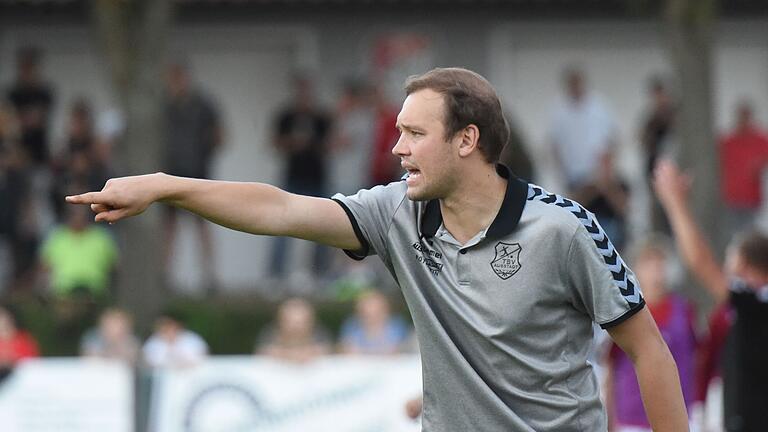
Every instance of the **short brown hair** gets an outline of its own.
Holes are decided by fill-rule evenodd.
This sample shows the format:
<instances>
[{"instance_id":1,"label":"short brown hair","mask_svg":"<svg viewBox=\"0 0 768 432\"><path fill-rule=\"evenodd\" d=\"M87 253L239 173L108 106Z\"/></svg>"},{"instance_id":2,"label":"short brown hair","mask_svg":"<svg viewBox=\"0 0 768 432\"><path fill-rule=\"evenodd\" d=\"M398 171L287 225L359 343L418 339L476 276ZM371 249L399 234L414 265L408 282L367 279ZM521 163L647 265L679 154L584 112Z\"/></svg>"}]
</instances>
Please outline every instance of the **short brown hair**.
<instances>
[{"instance_id":1,"label":"short brown hair","mask_svg":"<svg viewBox=\"0 0 768 432\"><path fill-rule=\"evenodd\" d=\"M670 239L662 233L655 232L651 232L634 242L628 253L629 258L636 263L643 258L649 255L661 256L668 260L674 256L674 248Z\"/></svg>"},{"instance_id":2,"label":"short brown hair","mask_svg":"<svg viewBox=\"0 0 768 432\"><path fill-rule=\"evenodd\" d=\"M733 246L747 265L763 273L768 274L768 236L761 232L756 230L751 230L740 234L735 237Z\"/></svg>"},{"instance_id":3,"label":"short brown hair","mask_svg":"<svg viewBox=\"0 0 768 432\"><path fill-rule=\"evenodd\" d=\"M477 73L461 68L437 68L423 74L409 77L405 84L405 90L407 95L426 89L432 90L442 95L444 100L446 109L444 123L446 130L446 138L451 137L469 125L474 124L480 131L478 146L487 161L492 163L498 161L501 152L509 137L509 128L503 114L500 101L494 89L488 81Z\"/></svg>"}]
</instances>

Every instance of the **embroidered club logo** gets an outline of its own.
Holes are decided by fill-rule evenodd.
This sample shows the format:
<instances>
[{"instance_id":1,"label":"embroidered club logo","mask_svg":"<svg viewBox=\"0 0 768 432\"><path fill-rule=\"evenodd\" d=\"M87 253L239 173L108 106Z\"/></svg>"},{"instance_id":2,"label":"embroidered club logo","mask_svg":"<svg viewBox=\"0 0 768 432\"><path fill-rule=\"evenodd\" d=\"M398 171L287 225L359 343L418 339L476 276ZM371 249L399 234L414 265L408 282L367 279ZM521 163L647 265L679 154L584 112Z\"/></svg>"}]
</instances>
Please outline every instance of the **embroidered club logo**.
<instances>
[{"instance_id":1,"label":"embroidered club logo","mask_svg":"<svg viewBox=\"0 0 768 432\"><path fill-rule=\"evenodd\" d=\"M499 242L495 247L495 257L490 264L493 270L502 280L506 280L518 272L521 267L519 257L522 247L517 243L509 243Z\"/></svg>"}]
</instances>

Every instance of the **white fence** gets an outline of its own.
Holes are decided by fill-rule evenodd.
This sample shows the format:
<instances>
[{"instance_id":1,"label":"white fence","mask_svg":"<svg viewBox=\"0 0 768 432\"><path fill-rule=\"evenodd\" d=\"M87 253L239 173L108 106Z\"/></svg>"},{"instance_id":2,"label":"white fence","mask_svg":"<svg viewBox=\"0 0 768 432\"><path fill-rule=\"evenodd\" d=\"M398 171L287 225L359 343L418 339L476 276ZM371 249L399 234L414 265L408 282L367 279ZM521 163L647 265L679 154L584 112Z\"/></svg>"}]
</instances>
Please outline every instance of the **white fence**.
<instances>
[{"instance_id":1,"label":"white fence","mask_svg":"<svg viewBox=\"0 0 768 432\"><path fill-rule=\"evenodd\" d=\"M414 432L420 430L420 425L406 417L404 407L407 400L421 393L421 375L419 358L412 356L378 358L333 356L305 364L290 364L260 357L215 357L200 365L184 369L152 371L151 390L135 396L133 371L123 364L85 359L44 359L25 362L0 386L0 422L3 432L119 432L145 429L154 432L213 432L262 431L285 432L301 431L366 432ZM149 405L149 422L136 418L135 400L141 406Z\"/></svg>"}]
</instances>

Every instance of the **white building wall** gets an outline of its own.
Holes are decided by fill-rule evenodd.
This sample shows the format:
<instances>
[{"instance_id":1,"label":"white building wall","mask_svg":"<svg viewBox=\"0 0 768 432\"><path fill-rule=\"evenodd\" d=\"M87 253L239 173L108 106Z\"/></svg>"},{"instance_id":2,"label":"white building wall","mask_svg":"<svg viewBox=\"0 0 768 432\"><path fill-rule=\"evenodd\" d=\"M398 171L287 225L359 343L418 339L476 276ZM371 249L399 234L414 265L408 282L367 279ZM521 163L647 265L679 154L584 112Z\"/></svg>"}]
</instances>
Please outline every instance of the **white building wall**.
<instances>
[{"instance_id":1,"label":"white building wall","mask_svg":"<svg viewBox=\"0 0 768 432\"><path fill-rule=\"evenodd\" d=\"M664 47L662 29L655 24L602 21L579 23L500 21L474 26L453 26L449 35L436 25L404 26L407 31L422 29L434 39L434 57L440 66L454 65L475 67L496 85L506 105L510 107L541 172L538 182L557 189L558 179L547 170L549 158L544 146L549 113L560 92L560 74L564 66L576 62L586 70L591 86L606 97L617 114L621 135L620 168L640 193L642 184L637 132L646 97L647 77L670 70ZM329 102L341 78L366 70L361 40L371 40L375 34L386 33L387 23L348 23L343 26L329 26L307 20L301 24L182 26L173 33L170 50L188 55L196 78L219 101L226 127L226 145L215 162L214 176L218 179L278 182L282 163L269 144L271 117L288 96L290 73L295 70L317 70L322 87L318 90ZM56 89L57 101L53 122L54 149L63 138L66 109L76 96L86 96L98 112L114 107L114 100L98 49L88 29L64 25L22 26L9 25L0 30L0 85L7 86L13 75L13 54L18 45L35 44L45 51L44 73ZM768 126L768 22L762 21L723 22L717 34L714 77L716 130L723 130L731 126L734 101L747 94L755 103L761 123ZM251 287L265 274L271 244L264 238L243 235L216 228L215 232L217 272L224 286ZM174 272L178 281L193 287L199 280L196 242L189 223L180 237ZM642 211L635 211L634 227L643 228ZM635 209L642 209L644 194L636 193ZM476 46L479 39L486 40L486 46ZM478 27L487 37L478 39Z\"/></svg>"},{"instance_id":2,"label":"white building wall","mask_svg":"<svg viewBox=\"0 0 768 432\"><path fill-rule=\"evenodd\" d=\"M632 226L636 232L646 228L645 212L647 193L643 180L643 169L638 137L644 110L648 100L646 91L649 77L660 74L669 76L671 68L664 42L663 28L654 23L591 22L587 23L526 23L502 24L491 32L489 46L489 79L497 86L504 102L511 110L539 170L538 182L554 190L563 190L562 181L553 166L552 156L546 142L551 112L555 102L562 94L562 70L571 65L577 65L585 71L591 88L606 98L617 118L620 136L619 168L633 186ZM768 25L764 22L740 22L724 22L718 29L715 45L713 78L715 131L727 131L733 125L733 113L735 102L746 95L754 102L760 123L768 126ZM716 151L713 147L702 151Z\"/></svg>"},{"instance_id":3,"label":"white building wall","mask_svg":"<svg viewBox=\"0 0 768 432\"><path fill-rule=\"evenodd\" d=\"M292 71L315 68L318 59L314 35L303 27L265 27L197 26L183 28L173 33L169 48L172 53L181 54L189 61L195 79L218 103L226 129L224 146L214 162L213 177L217 179L279 183L282 161L272 147L270 139L273 115L290 96L290 82ZM68 107L78 97L84 97L91 101L96 113L115 108L115 100L106 71L106 66L88 29L62 26L47 26L43 28L5 28L0 37L0 64L9 66L0 69L0 82L4 86L11 82L14 72L12 68L15 49L21 45L36 45L44 51L44 75L57 93L52 123L52 148L61 148L65 133ZM215 226L214 230L215 260L218 278L224 287L247 287L255 285L266 271L271 244L268 238L245 235ZM183 218L175 250L172 277L181 286L195 288L203 279L200 274L198 238L190 218Z\"/></svg>"}]
</instances>

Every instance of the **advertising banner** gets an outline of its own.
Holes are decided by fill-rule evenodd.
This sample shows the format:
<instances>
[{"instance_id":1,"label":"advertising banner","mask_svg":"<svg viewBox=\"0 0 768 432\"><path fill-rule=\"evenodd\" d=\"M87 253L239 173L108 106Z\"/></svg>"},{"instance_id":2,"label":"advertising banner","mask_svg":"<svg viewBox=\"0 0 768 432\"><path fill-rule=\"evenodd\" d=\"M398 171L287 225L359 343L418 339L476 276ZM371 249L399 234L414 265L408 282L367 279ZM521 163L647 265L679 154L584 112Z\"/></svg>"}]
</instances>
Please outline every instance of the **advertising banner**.
<instances>
[{"instance_id":1,"label":"advertising banner","mask_svg":"<svg viewBox=\"0 0 768 432\"><path fill-rule=\"evenodd\" d=\"M163 370L155 372L149 429L154 432L231 432L244 431L297 432L301 431L324 432L418 432L421 425L405 416L405 402L421 394L421 371L418 357L412 356L378 358L333 356L302 364L292 364L261 357L216 357L196 367L178 370Z\"/></svg>"},{"instance_id":2,"label":"advertising banner","mask_svg":"<svg viewBox=\"0 0 768 432\"><path fill-rule=\"evenodd\" d=\"M0 384L0 430L5 432L133 432L133 372L125 364L95 359L36 359L20 363L8 378Z\"/></svg>"}]
</instances>

